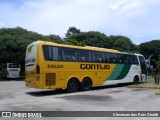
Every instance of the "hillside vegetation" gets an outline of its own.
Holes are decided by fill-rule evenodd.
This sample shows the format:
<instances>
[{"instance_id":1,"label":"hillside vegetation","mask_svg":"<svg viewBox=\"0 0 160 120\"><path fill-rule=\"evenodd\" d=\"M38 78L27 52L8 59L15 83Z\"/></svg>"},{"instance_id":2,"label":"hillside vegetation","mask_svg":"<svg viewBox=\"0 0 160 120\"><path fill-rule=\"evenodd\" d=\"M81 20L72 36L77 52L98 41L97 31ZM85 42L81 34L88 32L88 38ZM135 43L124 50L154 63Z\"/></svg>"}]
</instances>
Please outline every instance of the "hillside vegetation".
<instances>
[{"instance_id":1,"label":"hillside vegetation","mask_svg":"<svg viewBox=\"0 0 160 120\"><path fill-rule=\"evenodd\" d=\"M46 35L39 34L35 32L29 31L20 27L15 27L17 28L1 28L0 31L0 66L5 63L8 62L16 63L20 63L24 71L24 66L25 52L27 45L33 42L34 41L40 40L44 40L63 44L77 45L80 46L87 46L85 45L91 46L107 48L112 49L116 49L121 51L132 52L140 53L144 55L145 57L149 57L149 55L153 54L157 56L160 55L160 40L152 40L149 42L143 43L139 45L135 45L128 37L119 35L115 36L111 35L112 36L108 36L103 33L96 31L81 32L80 30L74 27L70 27L66 32L66 38L62 39L62 38L54 34L45 36Z\"/></svg>"}]
</instances>

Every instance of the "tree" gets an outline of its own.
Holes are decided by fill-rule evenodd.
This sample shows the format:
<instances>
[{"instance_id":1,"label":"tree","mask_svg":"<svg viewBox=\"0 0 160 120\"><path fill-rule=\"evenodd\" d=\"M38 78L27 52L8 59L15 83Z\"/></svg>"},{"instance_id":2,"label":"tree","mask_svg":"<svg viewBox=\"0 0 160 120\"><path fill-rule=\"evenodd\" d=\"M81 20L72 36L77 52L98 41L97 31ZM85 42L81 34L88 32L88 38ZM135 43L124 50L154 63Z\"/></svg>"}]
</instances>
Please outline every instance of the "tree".
<instances>
[{"instance_id":1,"label":"tree","mask_svg":"<svg viewBox=\"0 0 160 120\"><path fill-rule=\"evenodd\" d=\"M105 46L107 48L109 46L107 41L108 39L106 35L102 33L93 31L88 31L90 32L82 32L78 34L72 36L68 38L70 39L74 39L81 43L84 43L89 46L102 47L104 48Z\"/></svg>"},{"instance_id":2,"label":"tree","mask_svg":"<svg viewBox=\"0 0 160 120\"><path fill-rule=\"evenodd\" d=\"M160 74L160 54L158 57L157 63L156 61L157 68Z\"/></svg>"},{"instance_id":3,"label":"tree","mask_svg":"<svg viewBox=\"0 0 160 120\"><path fill-rule=\"evenodd\" d=\"M66 41L65 39L65 44L78 46L85 46L86 44L82 42L78 42L77 40L73 39L67 39Z\"/></svg>"},{"instance_id":4,"label":"tree","mask_svg":"<svg viewBox=\"0 0 160 120\"><path fill-rule=\"evenodd\" d=\"M160 51L159 53L160 49L160 40L153 40L145 43L143 43L139 45L140 51L144 56L145 54L146 59L147 58L151 55L153 54L157 59L159 54L160 56Z\"/></svg>"},{"instance_id":5,"label":"tree","mask_svg":"<svg viewBox=\"0 0 160 120\"><path fill-rule=\"evenodd\" d=\"M138 52L138 47L134 44L133 44L129 38L124 36L120 36L119 34L119 36L115 36L111 35L110 37L109 35L109 42L110 48L115 49L122 51L131 52Z\"/></svg>"},{"instance_id":6,"label":"tree","mask_svg":"<svg viewBox=\"0 0 160 120\"><path fill-rule=\"evenodd\" d=\"M69 30L68 28L66 35L65 33L66 38L68 38L78 34L81 32L80 29L75 28L77 27L69 27Z\"/></svg>"},{"instance_id":7,"label":"tree","mask_svg":"<svg viewBox=\"0 0 160 120\"><path fill-rule=\"evenodd\" d=\"M24 71L25 57L25 53L27 45L28 45L34 41L39 40L45 40L59 43L63 43L63 40L58 36L54 35L44 36L35 32L29 31L20 27L15 27L17 28L4 28L0 29L0 65L1 65L8 62L15 63L20 63L23 71Z\"/></svg>"},{"instance_id":8,"label":"tree","mask_svg":"<svg viewBox=\"0 0 160 120\"><path fill-rule=\"evenodd\" d=\"M138 52L139 54L138 47L139 46L137 46L131 42L131 41L128 37L122 36L109 36L109 37L107 36L103 33L96 31L98 32L92 31L88 31L90 32L82 32L78 34L74 35L73 35L66 39L74 39L81 43L82 42L89 46L101 47L104 48L114 49L122 51L133 52Z\"/></svg>"},{"instance_id":9,"label":"tree","mask_svg":"<svg viewBox=\"0 0 160 120\"><path fill-rule=\"evenodd\" d=\"M51 34L47 36L44 36L42 37L44 41L48 41L57 43L61 43L61 44L65 42L60 38L60 37L56 35Z\"/></svg>"}]
</instances>

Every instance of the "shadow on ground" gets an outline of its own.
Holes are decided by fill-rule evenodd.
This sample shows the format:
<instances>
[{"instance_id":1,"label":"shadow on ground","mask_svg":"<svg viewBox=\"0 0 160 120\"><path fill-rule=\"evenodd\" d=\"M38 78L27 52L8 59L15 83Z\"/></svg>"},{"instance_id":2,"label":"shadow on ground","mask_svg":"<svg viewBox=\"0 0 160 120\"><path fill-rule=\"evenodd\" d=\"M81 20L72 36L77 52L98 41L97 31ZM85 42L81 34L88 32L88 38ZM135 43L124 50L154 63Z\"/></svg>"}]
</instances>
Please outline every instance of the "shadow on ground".
<instances>
[{"instance_id":1,"label":"shadow on ground","mask_svg":"<svg viewBox=\"0 0 160 120\"><path fill-rule=\"evenodd\" d=\"M31 95L37 97L46 96L57 95L66 94L70 94L72 93L68 93L67 90L63 89L61 90L46 90L38 91L26 92L26 94ZM134 84L132 83L125 83L121 84L111 85L100 86L92 87L90 91L99 90L107 89L112 88L123 87ZM84 91L77 91L77 93L80 92L86 92Z\"/></svg>"}]
</instances>

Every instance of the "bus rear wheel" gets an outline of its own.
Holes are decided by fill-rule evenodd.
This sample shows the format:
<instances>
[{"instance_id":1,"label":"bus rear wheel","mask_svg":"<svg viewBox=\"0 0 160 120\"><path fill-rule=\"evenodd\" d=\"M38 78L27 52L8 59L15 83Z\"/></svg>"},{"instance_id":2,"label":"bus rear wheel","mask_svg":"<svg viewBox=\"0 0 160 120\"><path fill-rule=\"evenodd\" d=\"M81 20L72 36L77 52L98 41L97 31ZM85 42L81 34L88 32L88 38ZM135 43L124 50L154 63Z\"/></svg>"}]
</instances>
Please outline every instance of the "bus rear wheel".
<instances>
[{"instance_id":1,"label":"bus rear wheel","mask_svg":"<svg viewBox=\"0 0 160 120\"><path fill-rule=\"evenodd\" d=\"M77 91L79 87L79 83L78 80L74 79L70 79L67 84L67 91L71 93L74 92L76 92Z\"/></svg>"},{"instance_id":2,"label":"bus rear wheel","mask_svg":"<svg viewBox=\"0 0 160 120\"><path fill-rule=\"evenodd\" d=\"M84 78L82 81L81 85L81 89L82 91L86 91L90 90L92 86L92 82L90 78Z\"/></svg>"}]
</instances>

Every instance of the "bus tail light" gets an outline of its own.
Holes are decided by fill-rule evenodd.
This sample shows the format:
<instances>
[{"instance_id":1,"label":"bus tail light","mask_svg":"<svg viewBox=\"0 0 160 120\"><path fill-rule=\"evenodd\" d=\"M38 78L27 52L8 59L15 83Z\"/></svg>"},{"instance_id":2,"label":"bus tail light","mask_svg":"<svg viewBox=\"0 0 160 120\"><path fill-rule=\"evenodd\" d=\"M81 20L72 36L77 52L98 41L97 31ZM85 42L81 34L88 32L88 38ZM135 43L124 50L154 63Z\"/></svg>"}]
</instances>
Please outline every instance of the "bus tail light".
<instances>
[{"instance_id":1,"label":"bus tail light","mask_svg":"<svg viewBox=\"0 0 160 120\"><path fill-rule=\"evenodd\" d=\"M36 75L38 81L40 78L40 66L38 65L36 65Z\"/></svg>"}]
</instances>

